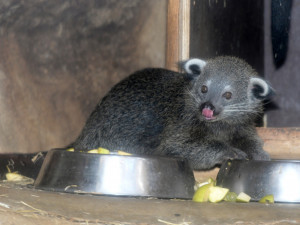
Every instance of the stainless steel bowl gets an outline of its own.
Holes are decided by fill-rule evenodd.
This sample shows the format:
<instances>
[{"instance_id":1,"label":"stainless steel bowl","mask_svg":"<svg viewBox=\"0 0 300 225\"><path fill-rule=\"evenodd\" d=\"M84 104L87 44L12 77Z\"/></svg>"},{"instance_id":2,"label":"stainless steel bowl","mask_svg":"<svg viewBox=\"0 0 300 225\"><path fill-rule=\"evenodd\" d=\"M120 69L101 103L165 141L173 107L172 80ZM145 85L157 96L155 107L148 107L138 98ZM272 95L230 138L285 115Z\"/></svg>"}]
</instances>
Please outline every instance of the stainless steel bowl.
<instances>
[{"instance_id":1,"label":"stainless steel bowl","mask_svg":"<svg viewBox=\"0 0 300 225\"><path fill-rule=\"evenodd\" d=\"M244 192L251 196L253 201L257 201L264 196L273 193L275 202L287 202L300 203L300 161L290 160L253 161L249 161L231 160L233 161L228 161L222 165L217 176L217 185L228 188L237 193Z\"/></svg>"},{"instance_id":2,"label":"stainless steel bowl","mask_svg":"<svg viewBox=\"0 0 300 225\"><path fill-rule=\"evenodd\" d=\"M42 189L65 192L86 193L123 196L136 196L166 198L179 198L188 199L192 198L194 191L194 184L195 182L193 172L185 160L178 158L173 158L150 156L144 156L132 155L132 156L93 154L88 153L70 152L63 150L52 150L47 154L39 174L34 184L34 188Z\"/></svg>"}]
</instances>

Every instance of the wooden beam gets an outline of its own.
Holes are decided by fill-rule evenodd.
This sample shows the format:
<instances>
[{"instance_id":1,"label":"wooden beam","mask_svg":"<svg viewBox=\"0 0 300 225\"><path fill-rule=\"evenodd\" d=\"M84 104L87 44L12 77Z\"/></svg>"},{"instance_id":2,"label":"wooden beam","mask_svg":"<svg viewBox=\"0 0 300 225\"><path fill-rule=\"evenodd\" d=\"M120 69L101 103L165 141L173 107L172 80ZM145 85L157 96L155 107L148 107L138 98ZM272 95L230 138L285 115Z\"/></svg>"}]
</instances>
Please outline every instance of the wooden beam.
<instances>
[{"instance_id":1,"label":"wooden beam","mask_svg":"<svg viewBox=\"0 0 300 225\"><path fill-rule=\"evenodd\" d=\"M177 70L177 67L175 63L179 61L179 14L180 0L168 0L167 24L167 38L166 59L166 68L172 70Z\"/></svg>"},{"instance_id":2,"label":"wooden beam","mask_svg":"<svg viewBox=\"0 0 300 225\"><path fill-rule=\"evenodd\" d=\"M180 2L179 21L179 60L185 60L189 58L190 56L190 9L190 0L181 0Z\"/></svg>"},{"instance_id":3,"label":"wooden beam","mask_svg":"<svg viewBox=\"0 0 300 225\"><path fill-rule=\"evenodd\" d=\"M300 159L300 128L257 128L258 133L263 140L264 142L264 149L270 154L271 158L276 159Z\"/></svg>"},{"instance_id":4,"label":"wooden beam","mask_svg":"<svg viewBox=\"0 0 300 225\"><path fill-rule=\"evenodd\" d=\"M190 28L190 0L168 0L167 33L167 37L166 60L166 68L171 70L178 71L177 63L182 60L189 59L189 50Z\"/></svg>"}]
</instances>

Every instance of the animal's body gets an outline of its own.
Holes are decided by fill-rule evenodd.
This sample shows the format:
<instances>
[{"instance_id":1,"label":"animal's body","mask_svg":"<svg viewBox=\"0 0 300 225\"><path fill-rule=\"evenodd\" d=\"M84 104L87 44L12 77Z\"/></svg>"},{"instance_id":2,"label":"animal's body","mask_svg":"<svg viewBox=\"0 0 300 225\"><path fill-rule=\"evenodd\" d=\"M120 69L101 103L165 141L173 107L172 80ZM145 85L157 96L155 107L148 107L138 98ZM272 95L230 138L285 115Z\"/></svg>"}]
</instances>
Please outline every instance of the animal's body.
<instances>
[{"instance_id":1,"label":"animal's body","mask_svg":"<svg viewBox=\"0 0 300 225\"><path fill-rule=\"evenodd\" d=\"M266 82L246 63L238 58L230 57L219 57L205 62L199 59L191 59L184 64L185 73L179 73L163 69L144 69L131 75L113 87L97 106L88 119L85 126L77 139L72 145L76 150L87 150L102 147L112 150L121 150L132 153L177 156L186 158L194 169L207 169L211 168L227 159L269 159L268 154L263 151L261 139L257 135L254 121L258 114L262 112L262 100L269 96L272 90Z\"/></svg>"}]
</instances>

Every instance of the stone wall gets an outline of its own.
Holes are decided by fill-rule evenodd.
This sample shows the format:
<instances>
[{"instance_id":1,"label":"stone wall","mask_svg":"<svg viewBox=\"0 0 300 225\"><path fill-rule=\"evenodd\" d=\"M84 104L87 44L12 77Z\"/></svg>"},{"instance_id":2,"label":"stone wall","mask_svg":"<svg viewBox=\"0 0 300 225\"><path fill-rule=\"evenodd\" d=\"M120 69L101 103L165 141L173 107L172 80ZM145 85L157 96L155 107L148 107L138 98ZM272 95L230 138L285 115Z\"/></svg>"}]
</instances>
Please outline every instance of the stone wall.
<instances>
[{"instance_id":1,"label":"stone wall","mask_svg":"<svg viewBox=\"0 0 300 225\"><path fill-rule=\"evenodd\" d=\"M76 138L84 124L86 119L102 96L118 81L132 72L143 67L164 67L165 63L166 21L166 1L158 0L145 1L141 0L128 0L124 1L110 0L64 0L58 1L36 0L27 1L15 0L0 1L0 152L36 152L66 145Z\"/></svg>"}]
</instances>

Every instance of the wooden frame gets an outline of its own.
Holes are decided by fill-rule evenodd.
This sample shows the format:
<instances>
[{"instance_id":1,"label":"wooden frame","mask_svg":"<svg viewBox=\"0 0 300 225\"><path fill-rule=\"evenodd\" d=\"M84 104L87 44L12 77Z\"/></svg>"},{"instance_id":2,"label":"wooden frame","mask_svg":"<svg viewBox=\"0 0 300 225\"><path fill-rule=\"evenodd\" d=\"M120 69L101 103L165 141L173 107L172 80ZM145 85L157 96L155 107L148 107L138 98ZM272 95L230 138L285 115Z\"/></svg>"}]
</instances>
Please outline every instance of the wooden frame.
<instances>
[{"instance_id":1,"label":"wooden frame","mask_svg":"<svg viewBox=\"0 0 300 225\"><path fill-rule=\"evenodd\" d=\"M190 58L189 57L189 43L190 35L189 37L190 31L190 0L168 0L167 36L166 60L166 68L176 71L178 70L177 62Z\"/></svg>"}]
</instances>

